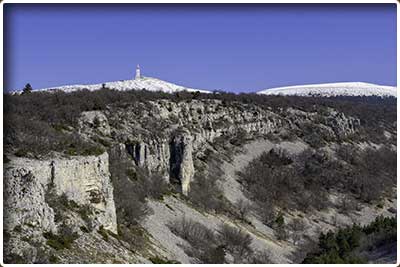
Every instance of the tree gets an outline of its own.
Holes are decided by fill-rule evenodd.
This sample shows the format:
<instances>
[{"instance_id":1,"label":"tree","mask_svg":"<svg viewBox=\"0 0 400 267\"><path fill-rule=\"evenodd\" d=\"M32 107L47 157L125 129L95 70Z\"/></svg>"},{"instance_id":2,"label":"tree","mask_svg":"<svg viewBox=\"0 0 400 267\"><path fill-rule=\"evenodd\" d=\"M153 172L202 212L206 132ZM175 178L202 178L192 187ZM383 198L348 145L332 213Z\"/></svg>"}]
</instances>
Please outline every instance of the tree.
<instances>
[{"instance_id":1,"label":"tree","mask_svg":"<svg viewBox=\"0 0 400 267\"><path fill-rule=\"evenodd\" d=\"M243 199L240 199L235 203L236 205L239 217L239 219L244 221L248 215L250 210L250 205L247 201Z\"/></svg>"},{"instance_id":2,"label":"tree","mask_svg":"<svg viewBox=\"0 0 400 267\"><path fill-rule=\"evenodd\" d=\"M235 227L230 226L226 224L222 224L219 230L220 238L222 244L228 252L232 255L234 259L234 263L238 263L243 262L243 260L252 254L253 252L250 246L252 242L252 237L248 234L242 230Z\"/></svg>"},{"instance_id":3,"label":"tree","mask_svg":"<svg viewBox=\"0 0 400 267\"><path fill-rule=\"evenodd\" d=\"M296 218L292 220L288 225L289 230L292 232L292 236L293 244L296 245L301 239L306 229L306 227L302 220Z\"/></svg>"},{"instance_id":4,"label":"tree","mask_svg":"<svg viewBox=\"0 0 400 267\"><path fill-rule=\"evenodd\" d=\"M285 222L282 213L279 213L276 219L275 220L276 226L279 228L283 227Z\"/></svg>"},{"instance_id":5,"label":"tree","mask_svg":"<svg viewBox=\"0 0 400 267\"><path fill-rule=\"evenodd\" d=\"M29 84L31 83L27 83L23 89L22 95L23 94L31 93L32 91L32 86Z\"/></svg>"}]
</instances>

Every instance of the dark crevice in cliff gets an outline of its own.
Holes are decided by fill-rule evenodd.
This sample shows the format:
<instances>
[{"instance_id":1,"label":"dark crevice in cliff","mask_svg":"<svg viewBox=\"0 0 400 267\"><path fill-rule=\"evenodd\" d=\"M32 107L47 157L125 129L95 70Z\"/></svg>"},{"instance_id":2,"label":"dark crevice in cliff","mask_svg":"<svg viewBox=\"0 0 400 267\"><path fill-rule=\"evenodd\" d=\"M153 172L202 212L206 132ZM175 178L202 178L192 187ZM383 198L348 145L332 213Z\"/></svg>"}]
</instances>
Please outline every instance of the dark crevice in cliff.
<instances>
[{"instance_id":1,"label":"dark crevice in cliff","mask_svg":"<svg viewBox=\"0 0 400 267\"><path fill-rule=\"evenodd\" d=\"M182 156L184 151L184 145L181 139L177 137L175 137L171 139L170 146L170 179L171 183L180 184L180 178L181 166L183 158Z\"/></svg>"}]
</instances>

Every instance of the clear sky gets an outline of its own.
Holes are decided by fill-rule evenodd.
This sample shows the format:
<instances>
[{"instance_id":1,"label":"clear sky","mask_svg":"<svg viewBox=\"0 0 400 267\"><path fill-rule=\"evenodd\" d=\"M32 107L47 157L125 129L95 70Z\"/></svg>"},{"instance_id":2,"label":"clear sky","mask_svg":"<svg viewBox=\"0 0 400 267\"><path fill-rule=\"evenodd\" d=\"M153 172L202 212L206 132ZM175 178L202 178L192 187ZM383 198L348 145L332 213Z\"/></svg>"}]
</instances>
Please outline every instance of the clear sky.
<instances>
[{"instance_id":1,"label":"clear sky","mask_svg":"<svg viewBox=\"0 0 400 267\"><path fill-rule=\"evenodd\" d=\"M78 83L98 83L133 78L136 64L142 65L142 74L190 87L213 90L218 89L237 92L251 92L272 87L301 84L349 81L361 81L396 86L396 8L395 4L353 5L295 5L287 4L273 5L269 4L259 5L113 5L43 5L5 4L5 51L5 90L20 89L28 82L35 88L39 88Z\"/></svg>"}]
</instances>

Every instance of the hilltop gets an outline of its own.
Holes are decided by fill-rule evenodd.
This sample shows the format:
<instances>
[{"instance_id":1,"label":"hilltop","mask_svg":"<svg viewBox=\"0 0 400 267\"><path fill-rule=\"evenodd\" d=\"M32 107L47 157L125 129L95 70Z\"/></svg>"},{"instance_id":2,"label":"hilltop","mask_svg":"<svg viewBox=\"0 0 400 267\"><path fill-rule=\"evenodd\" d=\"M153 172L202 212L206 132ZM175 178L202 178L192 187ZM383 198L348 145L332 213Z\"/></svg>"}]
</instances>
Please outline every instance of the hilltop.
<instances>
[{"instance_id":1,"label":"hilltop","mask_svg":"<svg viewBox=\"0 0 400 267\"><path fill-rule=\"evenodd\" d=\"M397 97L397 87L386 86L368 83L360 82L345 82L343 83L329 83L319 84L301 85L282 87L266 89L261 91L257 92L258 94L271 95L285 95L308 96L333 97L338 96L367 96L390 97Z\"/></svg>"}]
</instances>

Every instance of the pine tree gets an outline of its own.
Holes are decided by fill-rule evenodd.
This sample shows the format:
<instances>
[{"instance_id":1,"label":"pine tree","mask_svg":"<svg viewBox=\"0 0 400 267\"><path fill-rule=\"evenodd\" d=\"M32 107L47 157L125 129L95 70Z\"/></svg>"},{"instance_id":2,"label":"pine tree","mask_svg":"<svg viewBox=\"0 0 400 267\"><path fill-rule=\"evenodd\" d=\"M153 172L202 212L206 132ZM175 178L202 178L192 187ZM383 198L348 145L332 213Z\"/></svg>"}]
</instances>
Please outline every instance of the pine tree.
<instances>
[{"instance_id":1,"label":"pine tree","mask_svg":"<svg viewBox=\"0 0 400 267\"><path fill-rule=\"evenodd\" d=\"M25 94L33 92L32 91L32 86L29 84L31 83L27 83L24 88L22 94Z\"/></svg>"}]
</instances>

